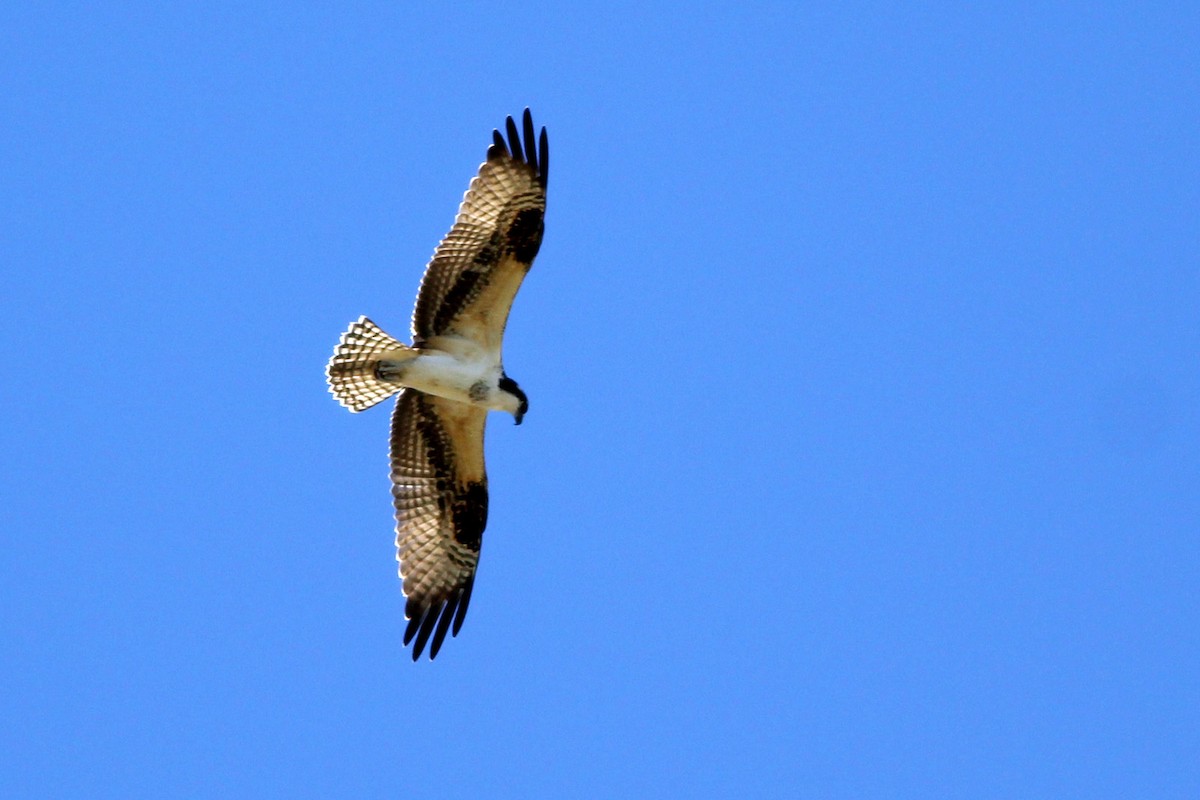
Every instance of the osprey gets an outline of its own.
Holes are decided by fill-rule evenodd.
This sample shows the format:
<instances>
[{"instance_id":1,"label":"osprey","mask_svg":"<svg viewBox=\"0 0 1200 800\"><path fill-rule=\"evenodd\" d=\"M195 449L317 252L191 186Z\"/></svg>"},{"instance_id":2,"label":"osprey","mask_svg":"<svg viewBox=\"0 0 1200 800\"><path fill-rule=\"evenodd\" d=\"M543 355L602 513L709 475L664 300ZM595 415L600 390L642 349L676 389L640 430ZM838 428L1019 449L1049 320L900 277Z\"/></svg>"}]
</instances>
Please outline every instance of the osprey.
<instances>
[{"instance_id":1,"label":"osprey","mask_svg":"<svg viewBox=\"0 0 1200 800\"><path fill-rule=\"evenodd\" d=\"M502 338L513 299L541 244L546 200L548 147L545 127L536 139L530 111L525 109L521 133L511 116L506 121L507 139L496 129L485 160L467 189L452 228L437 247L421 281L412 318L412 346L392 338L364 315L342 335L326 370L330 391L345 408L357 413L399 393L391 419L390 458L399 572L406 597L404 645L414 641L412 655L415 662L429 642L431 659L436 656L448 632L458 635L470 601L489 504L484 459L484 431L488 410L509 411L519 426L529 406L526 394L505 373L502 362Z\"/></svg>"}]
</instances>

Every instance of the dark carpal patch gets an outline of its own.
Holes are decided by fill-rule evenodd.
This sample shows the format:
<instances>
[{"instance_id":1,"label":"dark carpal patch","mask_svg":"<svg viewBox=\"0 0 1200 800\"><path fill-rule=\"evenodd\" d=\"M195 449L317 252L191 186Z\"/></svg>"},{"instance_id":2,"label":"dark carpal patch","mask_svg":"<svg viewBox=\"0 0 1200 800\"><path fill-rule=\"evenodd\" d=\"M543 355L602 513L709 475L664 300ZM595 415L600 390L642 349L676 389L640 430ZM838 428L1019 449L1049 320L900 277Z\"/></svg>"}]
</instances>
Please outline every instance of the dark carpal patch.
<instances>
[{"instance_id":1,"label":"dark carpal patch","mask_svg":"<svg viewBox=\"0 0 1200 800\"><path fill-rule=\"evenodd\" d=\"M470 482L465 487L461 487L455 500L453 511L456 541L474 551L479 552L482 534L486 526L488 506L488 494L486 485L481 482Z\"/></svg>"},{"instance_id":2,"label":"dark carpal patch","mask_svg":"<svg viewBox=\"0 0 1200 800\"><path fill-rule=\"evenodd\" d=\"M523 210L518 213L509 227L506 235L507 241L506 249L519 261L528 264L532 262L539 251L544 229L544 213L542 209L532 208Z\"/></svg>"}]
</instances>

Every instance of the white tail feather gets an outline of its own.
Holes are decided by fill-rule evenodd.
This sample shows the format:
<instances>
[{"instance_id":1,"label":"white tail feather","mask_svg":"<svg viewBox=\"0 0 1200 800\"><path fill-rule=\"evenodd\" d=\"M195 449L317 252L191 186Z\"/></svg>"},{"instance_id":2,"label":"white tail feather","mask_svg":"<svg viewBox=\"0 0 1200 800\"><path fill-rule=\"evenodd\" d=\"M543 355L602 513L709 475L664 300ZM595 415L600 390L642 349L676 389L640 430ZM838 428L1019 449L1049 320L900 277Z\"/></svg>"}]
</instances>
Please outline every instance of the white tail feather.
<instances>
[{"instance_id":1,"label":"white tail feather","mask_svg":"<svg viewBox=\"0 0 1200 800\"><path fill-rule=\"evenodd\" d=\"M402 386L381 379L377 374L377 366L381 360L397 361L415 357L417 352L388 335L364 315L351 324L347 331L343 333L326 370L330 391L340 404L354 412L362 411L386 399L400 390Z\"/></svg>"}]
</instances>

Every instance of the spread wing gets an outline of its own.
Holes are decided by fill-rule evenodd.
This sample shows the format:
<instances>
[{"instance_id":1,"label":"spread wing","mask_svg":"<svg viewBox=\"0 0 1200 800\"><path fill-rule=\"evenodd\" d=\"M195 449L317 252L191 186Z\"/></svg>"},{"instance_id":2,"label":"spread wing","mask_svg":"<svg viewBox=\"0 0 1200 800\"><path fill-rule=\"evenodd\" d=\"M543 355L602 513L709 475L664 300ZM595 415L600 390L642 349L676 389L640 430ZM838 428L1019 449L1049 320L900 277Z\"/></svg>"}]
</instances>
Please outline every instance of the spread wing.
<instances>
[{"instance_id":1,"label":"spread wing","mask_svg":"<svg viewBox=\"0 0 1200 800\"><path fill-rule=\"evenodd\" d=\"M438 336L449 334L467 337L493 352L498 352L512 301L541 244L546 200L548 157L547 135L543 126L536 144L531 112L526 108L523 118L523 140L511 116L506 121L507 140L496 130L485 160L466 192L453 227L438 246L422 280L412 320L414 343L418 346Z\"/></svg>"},{"instance_id":2,"label":"spread wing","mask_svg":"<svg viewBox=\"0 0 1200 800\"><path fill-rule=\"evenodd\" d=\"M404 635L405 646L415 638L413 661L417 660L432 635L430 658L436 657L448 630L456 636L463 622L472 591L482 535L487 519L488 493L482 448L487 410L405 388L397 400L392 419L391 442L391 474L397 522L396 545L409 622Z\"/></svg>"}]
</instances>

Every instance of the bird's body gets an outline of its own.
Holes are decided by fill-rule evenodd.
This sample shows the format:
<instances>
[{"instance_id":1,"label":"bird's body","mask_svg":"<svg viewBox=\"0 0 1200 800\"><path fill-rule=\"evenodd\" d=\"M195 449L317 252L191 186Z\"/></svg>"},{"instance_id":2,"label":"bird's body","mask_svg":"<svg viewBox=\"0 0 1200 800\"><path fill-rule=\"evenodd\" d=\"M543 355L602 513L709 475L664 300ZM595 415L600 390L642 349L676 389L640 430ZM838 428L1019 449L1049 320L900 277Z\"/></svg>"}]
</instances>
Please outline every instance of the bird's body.
<instances>
[{"instance_id":1,"label":"bird's body","mask_svg":"<svg viewBox=\"0 0 1200 800\"><path fill-rule=\"evenodd\" d=\"M326 370L331 392L343 406L359 412L399 392L392 418L391 474L397 523L397 555L407 601L405 643L412 641L415 661L430 640L430 658L435 657L448 631L458 634L473 587L482 533L487 521L488 495L482 448L487 410L507 411L519 425L529 405L523 390L503 372L502 339L512 301L541 244L549 150L544 127L536 143L529 109L523 117L524 142L511 116L507 121L508 141L496 130L486 159L465 195L453 228L439 245L423 277L412 319L413 343L405 345L362 316L342 337Z\"/></svg>"},{"instance_id":2,"label":"bird's body","mask_svg":"<svg viewBox=\"0 0 1200 800\"><path fill-rule=\"evenodd\" d=\"M382 379L400 386L485 409L516 413L520 401L499 387L504 373L497 354L487 352L468 340L443 337L434 345L428 344L418 350L415 357L380 361L376 374Z\"/></svg>"}]
</instances>

